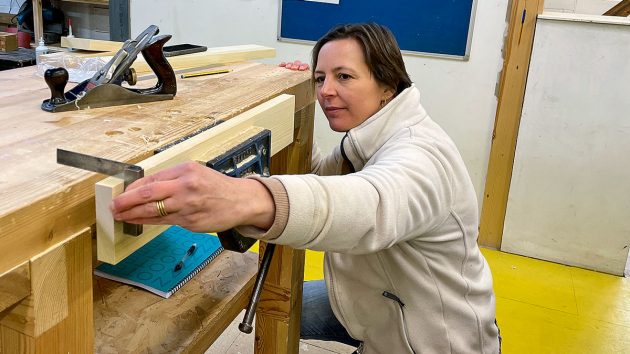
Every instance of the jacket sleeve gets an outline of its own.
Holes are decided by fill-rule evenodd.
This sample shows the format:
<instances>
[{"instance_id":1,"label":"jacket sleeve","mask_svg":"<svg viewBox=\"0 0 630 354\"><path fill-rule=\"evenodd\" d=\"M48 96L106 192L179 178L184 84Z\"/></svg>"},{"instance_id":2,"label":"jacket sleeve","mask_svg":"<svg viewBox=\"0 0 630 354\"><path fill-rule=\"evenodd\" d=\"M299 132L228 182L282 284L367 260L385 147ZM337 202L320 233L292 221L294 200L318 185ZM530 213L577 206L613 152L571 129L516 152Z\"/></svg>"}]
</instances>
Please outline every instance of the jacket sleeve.
<instances>
[{"instance_id":1,"label":"jacket sleeve","mask_svg":"<svg viewBox=\"0 0 630 354\"><path fill-rule=\"evenodd\" d=\"M311 167L311 172L316 175L325 176L335 175L339 173L339 168L341 155L339 151L340 150L338 146L333 149L332 153L327 156L322 156L321 150L315 142L313 142L312 150Z\"/></svg>"},{"instance_id":2,"label":"jacket sleeve","mask_svg":"<svg viewBox=\"0 0 630 354\"><path fill-rule=\"evenodd\" d=\"M299 248L359 254L369 253L390 247L396 243L422 237L445 220L450 212L452 198L452 172L447 160L434 145L410 140L403 143L398 143L395 148L384 148L373 156L374 162L359 172L343 176L286 175L272 177L279 179L286 189L289 201L289 216L284 232L273 242Z\"/></svg>"}]
</instances>

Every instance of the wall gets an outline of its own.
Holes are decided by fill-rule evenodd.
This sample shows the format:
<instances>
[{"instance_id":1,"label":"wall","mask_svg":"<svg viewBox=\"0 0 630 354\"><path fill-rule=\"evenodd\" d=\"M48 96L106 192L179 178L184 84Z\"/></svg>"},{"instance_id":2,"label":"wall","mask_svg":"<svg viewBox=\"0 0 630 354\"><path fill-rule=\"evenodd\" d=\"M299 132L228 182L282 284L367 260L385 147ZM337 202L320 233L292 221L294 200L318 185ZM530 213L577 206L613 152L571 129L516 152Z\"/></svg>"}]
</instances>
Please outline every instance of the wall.
<instances>
[{"instance_id":1,"label":"wall","mask_svg":"<svg viewBox=\"0 0 630 354\"><path fill-rule=\"evenodd\" d=\"M544 6L546 11L553 12L558 12L582 14L601 15L621 1L618 0L545 0Z\"/></svg>"},{"instance_id":2,"label":"wall","mask_svg":"<svg viewBox=\"0 0 630 354\"><path fill-rule=\"evenodd\" d=\"M483 192L496 106L495 88L502 62L501 51L506 25L507 2L503 0L476 1L477 5L470 57L469 61L424 57L404 56L408 71L412 79L422 92L424 104L430 114L454 139L462 154L470 172L480 201ZM162 33L173 34L173 44L183 42L219 46L254 43L277 48L277 57L267 63L277 63L283 60L295 60L310 61L311 45L278 42L276 38L279 8L278 0L217 0L210 2L195 0L184 2L161 0L132 0L131 5L131 31L134 36L151 24L158 24ZM315 138L325 152L340 142L341 135L330 131L322 113L318 110L316 118Z\"/></svg>"},{"instance_id":3,"label":"wall","mask_svg":"<svg viewBox=\"0 0 630 354\"><path fill-rule=\"evenodd\" d=\"M630 242L630 182L630 138L630 101L627 96L630 91L630 45L630 19L617 17L556 14L548 13L538 20L519 133L501 250L528 256L620 275L624 273Z\"/></svg>"},{"instance_id":4,"label":"wall","mask_svg":"<svg viewBox=\"0 0 630 354\"><path fill-rule=\"evenodd\" d=\"M103 40L109 40L109 10L107 6L81 3L70 3L64 2L62 5L62 9L66 15L66 17L72 19L73 36L81 38L87 38Z\"/></svg>"},{"instance_id":5,"label":"wall","mask_svg":"<svg viewBox=\"0 0 630 354\"><path fill-rule=\"evenodd\" d=\"M0 0L0 13L7 13L16 14L21 6L24 2L26 0Z\"/></svg>"}]
</instances>

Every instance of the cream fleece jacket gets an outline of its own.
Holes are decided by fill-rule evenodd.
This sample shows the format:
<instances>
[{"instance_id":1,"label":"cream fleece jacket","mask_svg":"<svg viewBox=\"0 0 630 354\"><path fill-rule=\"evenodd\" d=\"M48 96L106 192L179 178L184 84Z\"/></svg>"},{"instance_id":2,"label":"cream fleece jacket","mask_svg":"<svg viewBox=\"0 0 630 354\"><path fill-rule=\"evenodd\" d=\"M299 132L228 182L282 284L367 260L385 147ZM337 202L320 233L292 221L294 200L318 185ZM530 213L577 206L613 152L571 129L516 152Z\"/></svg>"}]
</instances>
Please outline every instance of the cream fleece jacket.
<instances>
[{"instance_id":1,"label":"cream fleece jacket","mask_svg":"<svg viewBox=\"0 0 630 354\"><path fill-rule=\"evenodd\" d=\"M498 329L495 324L495 300L490 269L476 243L478 235L478 212L475 192L461 156L450 138L427 114L421 105L419 92L414 85L401 93L382 109L359 126L349 131L342 143L345 154L357 172L339 177L343 160L340 147L323 160L314 152L313 171L316 175L282 175L260 180L269 187L276 200L277 216L275 225L266 233L249 228L239 229L251 236L294 247L325 251L325 277L333 310L336 316L353 337L364 342L363 354L432 353L499 353Z\"/></svg>"}]
</instances>

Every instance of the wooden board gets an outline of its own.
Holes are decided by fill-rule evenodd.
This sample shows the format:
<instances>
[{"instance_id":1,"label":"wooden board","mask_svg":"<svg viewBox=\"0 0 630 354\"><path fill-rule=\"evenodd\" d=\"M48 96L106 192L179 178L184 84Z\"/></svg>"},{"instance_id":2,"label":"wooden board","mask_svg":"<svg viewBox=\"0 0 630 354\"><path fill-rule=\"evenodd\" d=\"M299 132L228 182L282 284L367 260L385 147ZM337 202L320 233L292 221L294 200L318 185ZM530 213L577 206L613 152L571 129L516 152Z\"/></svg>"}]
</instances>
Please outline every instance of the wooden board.
<instances>
[{"instance_id":1,"label":"wooden board","mask_svg":"<svg viewBox=\"0 0 630 354\"><path fill-rule=\"evenodd\" d=\"M89 51L112 52L118 51L124 43L122 42L118 42L102 40L90 39L74 37L70 38L63 36L61 39L61 47L70 48Z\"/></svg>"},{"instance_id":2,"label":"wooden board","mask_svg":"<svg viewBox=\"0 0 630 354\"><path fill-rule=\"evenodd\" d=\"M201 160L206 161L217 156L226 151L225 141L254 126L271 130L271 151L272 155L290 144L293 139L293 115L295 103L294 97L289 95L281 95L210 129L136 164L144 169L146 177L162 169L190 160ZM122 234L122 222L115 222L109 209L112 199L123 191L123 179L115 177L110 177L96 184L97 249L98 253L98 259L104 262L115 264L119 262L162 232L168 226L145 225L142 235L135 237ZM248 134L239 141L244 141L254 134Z\"/></svg>"}]
</instances>

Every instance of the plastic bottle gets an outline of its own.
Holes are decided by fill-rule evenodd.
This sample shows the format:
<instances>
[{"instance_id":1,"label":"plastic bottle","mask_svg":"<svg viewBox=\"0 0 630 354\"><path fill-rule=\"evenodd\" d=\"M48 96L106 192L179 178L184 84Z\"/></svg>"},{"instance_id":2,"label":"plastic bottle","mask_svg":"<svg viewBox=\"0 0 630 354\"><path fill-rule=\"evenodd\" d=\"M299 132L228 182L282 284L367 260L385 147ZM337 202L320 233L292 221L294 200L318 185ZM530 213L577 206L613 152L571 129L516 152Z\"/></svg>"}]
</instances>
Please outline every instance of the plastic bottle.
<instances>
[{"instance_id":1,"label":"plastic bottle","mask_svg":"<svg viewBox=\"0 0 630 354\"><path fill-rule=\"evenodd\" d=\"M67 38L70 39L74 38L74 36L72 30L72 21L69 17L68 20L68 33ZM74 49L72 48L68 48L69 51L74 51Z\"/></svg>"},{"instance_id":2,"label":"plastic bottle","mask_svg":"<svg viewBox=\"0 0 630 354\"><path fill-rule=\"evenodd\" d=\"M42 38L40 38L39 43L35 50L36 62L37 66L39 67L41 63L41 56L48 53L49 49L46 46L44 41L42 36Z\"/></svg>"}]
</instances>

